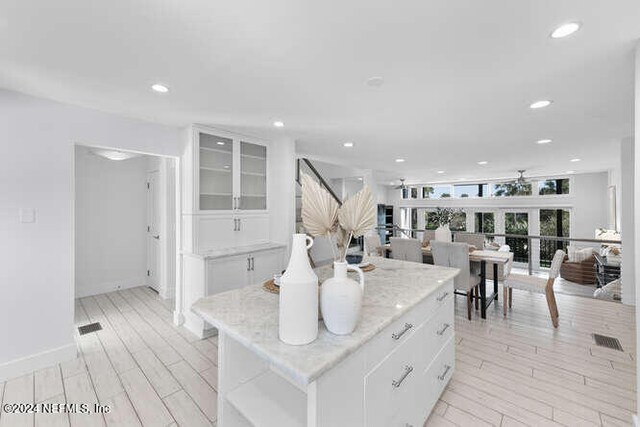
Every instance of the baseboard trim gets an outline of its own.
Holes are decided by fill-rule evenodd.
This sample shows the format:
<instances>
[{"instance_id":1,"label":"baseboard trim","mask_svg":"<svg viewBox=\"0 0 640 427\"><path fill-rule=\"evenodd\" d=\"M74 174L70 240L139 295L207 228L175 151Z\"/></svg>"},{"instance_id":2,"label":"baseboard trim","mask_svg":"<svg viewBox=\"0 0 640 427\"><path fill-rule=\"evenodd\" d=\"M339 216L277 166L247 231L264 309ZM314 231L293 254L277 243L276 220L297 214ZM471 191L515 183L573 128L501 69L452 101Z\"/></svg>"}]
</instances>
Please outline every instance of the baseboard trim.
<instances>
[{"instance_id":1,"label":"baseboard trim","mask_svg":"<svg viewBox=\"0 0 640 427\"><path fill-rule=\"evenodd\" d=\"M39 353L0 364L0 382L1 382L27 374L34 371L38 370L60 363L75 359L78 355L77 343L73 342L66 345Z\"/></svg>"},{"instance_id":2,"label":"baseboard trim","mask_svg":"<svg viewBox=\"0 0 640 427\"><path fill-rule=\"evenodd\" d=\"M140 286L147 286L146 277L126 279L117 281L97 283L77 283L75 289L75 298L82 298L97 295Z\"/></svg>"}]
</instances>

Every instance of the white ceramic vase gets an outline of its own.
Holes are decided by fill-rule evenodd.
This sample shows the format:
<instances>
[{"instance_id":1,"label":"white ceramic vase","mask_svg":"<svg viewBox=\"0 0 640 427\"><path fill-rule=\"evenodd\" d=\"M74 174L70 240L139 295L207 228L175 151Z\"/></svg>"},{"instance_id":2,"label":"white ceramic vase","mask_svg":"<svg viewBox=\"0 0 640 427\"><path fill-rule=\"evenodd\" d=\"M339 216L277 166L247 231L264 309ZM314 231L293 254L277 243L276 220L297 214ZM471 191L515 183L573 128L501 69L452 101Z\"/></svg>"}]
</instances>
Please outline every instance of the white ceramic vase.
<instances>
[{"instance_id":1,"label":"white ceramic vase","mask_svg":"<svg viewBox=\"0 0 640 427\"><path fill-rule=\"evenodd\" d=\"M279 301L279 339L285 343L292 345L302 345L307 344L315 340L318 334L318 278L311 267L307 251L313 245L313 240L304 234L294 234L290 259L286 270L281 279Z\"/></svg>"},{"instance_id":2,"label":"white ceramic vase","mask_svg":"<svg viewBox=\"0 0 640 427\"><path fill-rule=\"evenodd\" d=\"M324 281L321 287L320 298L320 305L324 322L328 330L332 333L338 335L347 335L352 333L355 329L358 323L360 315L364 290L364 276L362 270L354 265L350 265L345 262L334 262L334 277ZM360 282L350 279L347 275L347 270L351 270L356 271L359 275Z\"/></svg>"},{"instance_id":3,"label":"white ceramic vase","mask_svg":"<svg viewBox=\"0 0 640 427\"><path fill-rule=\"evenodd\" d=\"M435 239L436 241L445 242L451 242L452 240L452 235L449 226L449 224L445 224L438 227L435 231Z\"/></svg>"}]
</instances>

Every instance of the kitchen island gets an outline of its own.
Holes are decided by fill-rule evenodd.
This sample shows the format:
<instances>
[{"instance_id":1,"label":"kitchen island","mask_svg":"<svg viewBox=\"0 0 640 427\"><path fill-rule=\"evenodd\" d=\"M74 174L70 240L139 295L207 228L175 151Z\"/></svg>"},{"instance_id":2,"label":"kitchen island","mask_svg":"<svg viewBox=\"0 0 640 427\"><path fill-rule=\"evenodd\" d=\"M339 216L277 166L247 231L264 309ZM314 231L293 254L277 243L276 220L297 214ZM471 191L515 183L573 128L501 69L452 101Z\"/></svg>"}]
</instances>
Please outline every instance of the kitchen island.
<instances>
[{"instance_id":1,"label":"kitchen island","mask_svg":"<svg viewBox=\"0 0 640 427\"><path fill-rule=\"evenodd\" d=\"M422 426L453 373L455 357L453 279L459 270L444 267L379 258L374 258L376 269L365 274L365 292L360 323L350 336L337 336L329 333L320 321L318 339L306 346L290 346L278 340L278 295L268 293L258 284L200 299L192 307L192 311L219 330L219 347L218 426L307 426L311 427L336 426ZM326 266L316 270L320 282L332 276L332 267Z\"/></svg>"}]
</instances>

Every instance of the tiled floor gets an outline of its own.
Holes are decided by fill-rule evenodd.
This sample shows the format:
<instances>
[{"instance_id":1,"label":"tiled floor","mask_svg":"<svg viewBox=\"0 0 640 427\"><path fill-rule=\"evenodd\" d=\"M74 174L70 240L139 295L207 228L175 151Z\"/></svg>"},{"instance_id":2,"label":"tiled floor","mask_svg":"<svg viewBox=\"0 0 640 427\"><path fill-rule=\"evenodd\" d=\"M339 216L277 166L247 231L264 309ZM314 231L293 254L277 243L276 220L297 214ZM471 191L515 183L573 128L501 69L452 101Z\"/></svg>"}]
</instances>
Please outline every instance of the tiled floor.
<instances>
[{"instance_id":1,"label":"tiled floor","mask_svg":"<svg viewBox=\"0 0 640 427\"><path fill-rule=\"evenodd\" d=\"M483 321L476 315L471 322L466 320L464 298L457 299L457 368L451 382L428 422L428 426L604 425L608 426L629 425L635 409L635 332L633 307L559 294L560 327L555 331L551 328L544 296L514 291L514 307L507 319L503 319L501 303L490 307L487 320ZM172 324L171 309L146 287L80 299L76 305L76 324L100 321L104 330L77 338L83 356L75 361L55 366L0 384L0 400L5 403L22 402L98 403L111 406L111 413L88 415L17 415L0 413L0 427L29 426L212 426L216 419L217 355L216 338L199 341L188 332ZM591 332L615 336L621 340L625 353L593 346Z\"/></svg>"}]
</instances>

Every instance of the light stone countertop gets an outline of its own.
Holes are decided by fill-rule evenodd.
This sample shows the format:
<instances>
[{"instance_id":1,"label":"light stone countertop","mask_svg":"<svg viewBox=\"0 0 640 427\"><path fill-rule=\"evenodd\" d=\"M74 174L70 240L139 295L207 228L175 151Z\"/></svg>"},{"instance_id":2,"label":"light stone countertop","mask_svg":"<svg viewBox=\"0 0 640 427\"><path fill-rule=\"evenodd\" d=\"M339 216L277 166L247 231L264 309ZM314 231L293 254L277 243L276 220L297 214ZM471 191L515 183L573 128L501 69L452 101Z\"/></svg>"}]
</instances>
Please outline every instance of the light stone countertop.
<instances>
[{"instance_id":1,"label":"light stone countertop","mask_svg":"<svg viewBox=\"0 0 640 427\"><path fill-rule=\"evenodd\" d=\"M202 259L213 259L239 255L250 253L282 248L286 247L285 244L271 242L267 243L245 246L235 247L209 251L200 253L183 252L183 255L190 256Z\"/></svg>"},{"instance_id":2,"label":"light stone countertop","mask_svg":"<svg viewBox=\"0 0 640 427\"><path fill-rule=\"evenodd\" d=\"M410 310L458 273L457 269L376 257L369 259L377 266L375 270L365 273L365 293L360 321L355 331L350 336L337 336L328 332L323 322L320 322L318 338L312 343L302 346L291 346L280 341L278 337L278 295L266 292L261 285L255 285L214 295L200 299L191 307L192 311L214 326L245 346L296 382L303 386L312 382L354 352L387 326ZM334 275L330 265L316 269L320 282Z\"/></svg>"}]
</instances>

